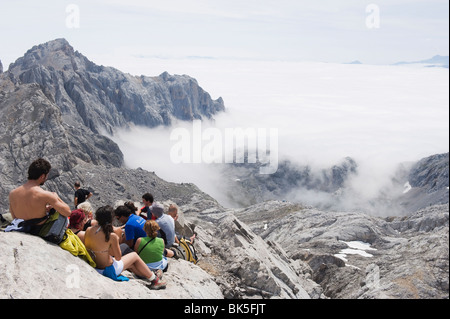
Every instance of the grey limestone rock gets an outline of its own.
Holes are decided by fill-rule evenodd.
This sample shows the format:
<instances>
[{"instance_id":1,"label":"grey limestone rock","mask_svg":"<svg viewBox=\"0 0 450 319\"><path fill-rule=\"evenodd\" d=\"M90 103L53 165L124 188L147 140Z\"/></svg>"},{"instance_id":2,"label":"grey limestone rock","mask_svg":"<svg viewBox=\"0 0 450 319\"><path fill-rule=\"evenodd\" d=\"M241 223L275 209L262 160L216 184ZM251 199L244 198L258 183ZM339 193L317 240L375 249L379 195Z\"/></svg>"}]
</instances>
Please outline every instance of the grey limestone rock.
<instances>
[{"instance_id":1,"label":"grey limestone rock","mask_svg":"<svg viewBox=\"0 0 450 319\"><path fill-rule=\"evenodd\" d=\"M236 216L248 224L253 231L267 241L275 242L282 246L290 258L302 260L311 267L313 280L321 285L326 296L332 298L383 298L408 299L412 298L433 299L444 299L449 297L448 279L449 275L449 253L448 244L449 222L448 204L428 207L408 216L383 218L371 216L357 212L326 212L314 208L300 207L295 204L273 201L236 211ZM272 211L274 214L263 214L256 218L258 211Z\"/></svg>"},{"instance_id":2,"label":"grey limestone rock","mask_svg":"<svg viewBox=\"0 0 450 319\"><path fill-rule=\"evenodd\" d=\"M185 261L170 259L169 268L163 279L168 283L166 289L155 291L148 289L144 280L138 278L126 270L123 274L131 280L127 282L116 282L99 274L88 263L53 244L49 243L38 237L20 233L10 233L0 232L0 283L0 299L157 299L223 299L222 292L211 276L199 267ZM185 276L186 272L190 276Z\"/></svg>"}]
</instances>

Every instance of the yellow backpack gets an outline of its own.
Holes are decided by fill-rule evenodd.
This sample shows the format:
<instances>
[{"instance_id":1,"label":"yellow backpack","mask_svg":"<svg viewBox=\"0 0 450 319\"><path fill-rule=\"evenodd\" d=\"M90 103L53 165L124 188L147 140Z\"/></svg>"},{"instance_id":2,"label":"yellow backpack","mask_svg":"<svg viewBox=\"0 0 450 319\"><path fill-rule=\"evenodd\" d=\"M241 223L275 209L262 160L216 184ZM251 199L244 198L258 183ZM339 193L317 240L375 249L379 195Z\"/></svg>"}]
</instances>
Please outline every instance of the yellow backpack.
<instances>
[{"instance_id":1,"label":"yellow backpack","mask_svg":"<svg viewBox=\"0 0 450 319\"><path fill-rule=\"evenodd\" d=\"M173 249L176 255L176 258L186 260L195 264L198 262L198 258L194 247L190 240L183 238L182 237L179 241L179 245L175 246L174 244Z\"/></svg>"}]
</instances>

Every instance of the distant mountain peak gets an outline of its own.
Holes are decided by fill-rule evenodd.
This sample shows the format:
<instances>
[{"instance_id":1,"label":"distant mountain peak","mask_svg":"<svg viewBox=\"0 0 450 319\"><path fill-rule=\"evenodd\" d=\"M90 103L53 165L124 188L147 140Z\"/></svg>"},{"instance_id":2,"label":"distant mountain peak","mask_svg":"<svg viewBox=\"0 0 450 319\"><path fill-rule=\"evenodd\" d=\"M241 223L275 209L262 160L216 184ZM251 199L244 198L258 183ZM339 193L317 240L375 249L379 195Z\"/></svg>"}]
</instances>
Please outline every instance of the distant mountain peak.
<instances>
[{"instance_id":1,"label":"distant mountain peak","mask_svg":"<svg viewBox=\"0 0 450 319\"><path fill-rule=\"evenodd\" d=\"M25 54L10 65L9 69L15 74L23 70L33 68L38 66L51 67L57 70L62 70L72 66L73 59L77 54L84 58L82 55L75 51L68 41L63 38L59 38L42 44L36 45L29 49Z\"/></svg>"},{"instance_id":2,"label":"distant mountain peak","mask_svg":"<svg viewBox=\"0 0 450 319\"><path fill-rule=\"evenodd\" d=\"M45 43L34 46L29 50L27 51L25 55L33 54L37 52L46 53L56 52L61 51L68 55L73 55L75 51L73 47L71 46L67 40L63 38L59 38L59 39L52 40Z\"/></svg>"},{"instance_id":3,"label":"distant mountain peak","mask_svg":"<svg viewBox=\"0 0 450 319\"><path fill-rule=\"evenodd\" d=\"M352 61L344 64L356 64L354 65L364 64L358 60L353 60L355 61Z\"/></svg>"},{"instance_id":4,"label":"distant mountain peak","mask_svg":"<svg viewBox=\"0 0 450 319\"><path fill-rule=\"evenodd\" d=\"M436 55L431 58L423 60L408 62L403 61L395 63L394 65L416 64L427 64L427 66L438 67L443 67L448 68L449 66L449 56L446 56Z\"/></svg>"}]
</instances>

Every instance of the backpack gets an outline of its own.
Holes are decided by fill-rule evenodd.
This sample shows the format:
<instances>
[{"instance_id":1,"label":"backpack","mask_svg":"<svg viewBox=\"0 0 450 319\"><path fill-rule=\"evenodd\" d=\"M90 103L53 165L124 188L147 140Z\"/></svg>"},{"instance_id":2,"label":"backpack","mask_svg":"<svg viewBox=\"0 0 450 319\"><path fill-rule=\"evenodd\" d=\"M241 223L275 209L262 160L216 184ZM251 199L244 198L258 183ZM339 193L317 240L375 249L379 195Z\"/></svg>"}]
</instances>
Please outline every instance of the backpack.
<instances>
[{"instance_id":1,"label":"backpack","mask_svg":"<svg viewBox=\"0 0 450 319\"><path fill-rule=\"evenodd\" d=\"M191 262L195 264L198 262L198 258L194 247L190 240L183 238L182 237L179 241L179 245L174 244L174 246L172 246L172 249L175 253L177 259L182 259Z\"/></svg>"},{"instance_id":2,"label":"backpack","mask_svg":"<svg viewBox=\"0 0 450 319\"><path fill-rule=\"evenodd\" d=\"M67 217L61 215L57 212L52 212L49 216L47 221L43 224L41 229L38 235L44 239L48 241L56 244L60 244L66 237L66 232L69 221Z\"/></svg>"}]
</instances>

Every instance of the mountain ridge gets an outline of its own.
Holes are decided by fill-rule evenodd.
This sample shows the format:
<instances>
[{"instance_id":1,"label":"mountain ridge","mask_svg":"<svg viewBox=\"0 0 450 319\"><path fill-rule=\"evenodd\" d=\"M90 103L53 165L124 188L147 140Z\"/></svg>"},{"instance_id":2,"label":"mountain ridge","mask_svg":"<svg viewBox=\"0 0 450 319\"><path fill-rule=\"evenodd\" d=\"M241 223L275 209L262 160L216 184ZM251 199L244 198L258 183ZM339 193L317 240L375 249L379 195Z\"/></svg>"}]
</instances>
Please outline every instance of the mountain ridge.
<instances>
[{"instance_id":1,"label":"mountain ridge","mask_svg":"<svg viewBox=\"0 0 450 319\"><path fill-rule=\"evenodd\" d=\"M449 56L446 56L436 55L431 58L422 60L409 62L402 61L392 64L394 65L398 65L417 64L427 64L427 67L438 67L449 68Z\"/></svg>"},{"instance_id":2,"label":"mountain ridge","mask_svg":"<svg viewBox=\"0 0 450 319\"><path fill-rule=\"evenodd\" d=\"M65 39L57 39L33 47L11 64L7 72L13 80L22 83L38 83L42 88L44 93L52 98L60 108L66 123L74 125L80 122L97 134L102 129L112 134L112 127L126 127L131 123L151 127L162 125L169 125L174 119L187 120L209 118L225 109L223 99L212 100L209 94L200 87L195 79L185 75L170 75L166 73L156 77L140 76L134 76L122 72L112 67L99 66L74 49Z\"/></svg>"}]
</instances>

